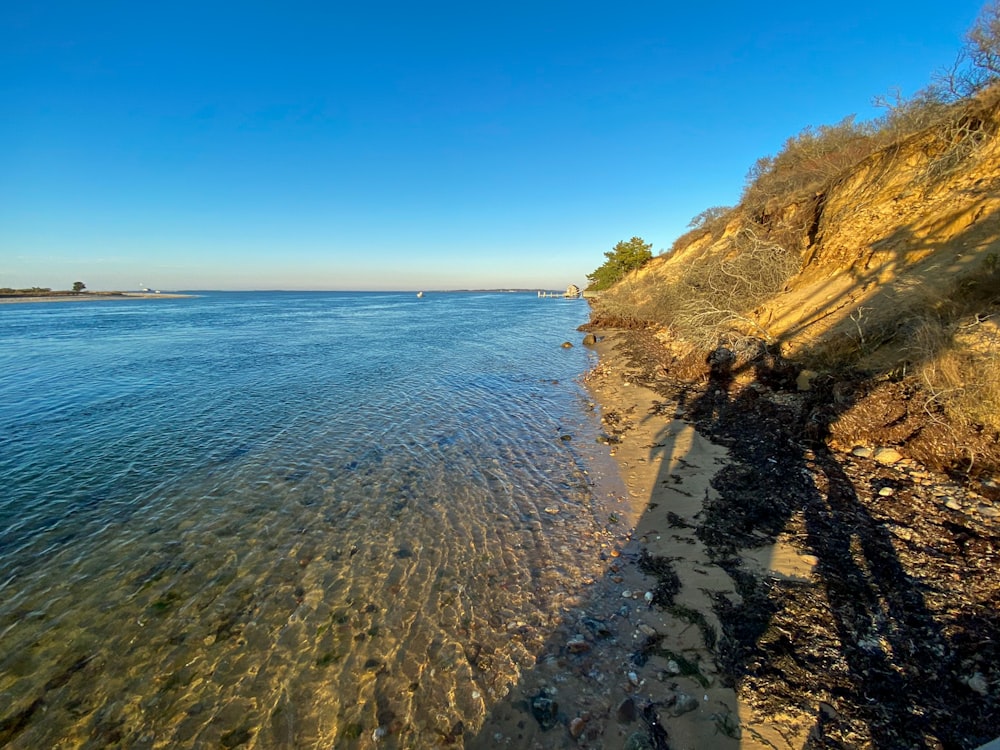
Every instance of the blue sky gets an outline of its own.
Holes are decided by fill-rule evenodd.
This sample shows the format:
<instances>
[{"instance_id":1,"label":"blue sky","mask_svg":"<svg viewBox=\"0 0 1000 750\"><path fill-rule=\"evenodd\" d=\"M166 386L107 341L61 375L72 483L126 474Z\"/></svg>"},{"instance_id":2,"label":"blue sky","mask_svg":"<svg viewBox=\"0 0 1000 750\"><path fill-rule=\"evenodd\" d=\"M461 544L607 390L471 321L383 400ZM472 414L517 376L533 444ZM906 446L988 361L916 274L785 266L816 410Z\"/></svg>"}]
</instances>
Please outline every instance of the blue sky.
<instances>
[{"instance_id":1,"label":"blue sky","mask_svg":"<svg viewBox=\"0 0 1000 750\"><path fill-rule=\"evenodd\" d=\"M544 2L169 2L28 2L0 9L0 286L67 288L78 279L92 289L131 289L142 283L164 289L424 289L582 285L617 241L640 235L659 253L706 207L737 203L748 167L805 127L876 115L871 98L896 86L909 96L954 58L981 5L980 1L791 3Z\"/></svg>"}]
</instances>

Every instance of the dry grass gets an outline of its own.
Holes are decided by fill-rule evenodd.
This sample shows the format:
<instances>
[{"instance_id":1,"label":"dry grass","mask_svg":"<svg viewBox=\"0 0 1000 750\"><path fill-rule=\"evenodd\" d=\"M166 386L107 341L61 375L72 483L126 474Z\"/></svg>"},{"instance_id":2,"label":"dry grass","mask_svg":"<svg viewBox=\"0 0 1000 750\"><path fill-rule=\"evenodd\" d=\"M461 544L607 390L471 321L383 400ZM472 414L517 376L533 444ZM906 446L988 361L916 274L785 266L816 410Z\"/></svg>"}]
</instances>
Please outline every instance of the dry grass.
<instances>
[{"instance_id":1,"label":"dry grass","mask_svg":"<svg viewBox=\"0 0 1000 750\"><path fill-rule=\"evenodd\" d=\"M951 419L966 427L980 427L1000 433L1000 298L1000 263L996 254L990 254L974 274L958 281L950 293L925 304L910 337L909 351L917 365L917 371L932 401L942 407Z\"/></svg>"},{"instance_id":2,"label":"dry grass","mask_svg":"<svg viewBox=\"0 0 1000 750\"><path fill-rule=\"evenodd\" d=\"M985 429L1000 434L1000 333L995 325L989 325L990 321L974 319L956 330L936 320L924 320L917 329L911 349L920 357L917 373L927 394L928 404L940 407L950 420L966 428Z\"/></svg>"}]
</instances>

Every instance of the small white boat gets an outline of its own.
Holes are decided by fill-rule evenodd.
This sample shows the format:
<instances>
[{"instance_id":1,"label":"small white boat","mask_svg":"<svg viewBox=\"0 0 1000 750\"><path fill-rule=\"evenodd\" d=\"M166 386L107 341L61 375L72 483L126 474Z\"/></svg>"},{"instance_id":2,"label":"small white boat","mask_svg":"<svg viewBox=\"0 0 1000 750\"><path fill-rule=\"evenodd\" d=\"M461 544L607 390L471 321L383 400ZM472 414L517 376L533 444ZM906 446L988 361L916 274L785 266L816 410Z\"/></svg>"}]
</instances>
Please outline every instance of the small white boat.
<instances>
[{"instance_id":1,"label":"small white boat","mask_svg":"<svg viewBox=\"0 0 1000 750\"><path fill-rule=\"evenodd\" d=\"M421 291L417 293L417 297L421 299L424 295L424 293L425 292Z\"/></svg>"}]
</instances>

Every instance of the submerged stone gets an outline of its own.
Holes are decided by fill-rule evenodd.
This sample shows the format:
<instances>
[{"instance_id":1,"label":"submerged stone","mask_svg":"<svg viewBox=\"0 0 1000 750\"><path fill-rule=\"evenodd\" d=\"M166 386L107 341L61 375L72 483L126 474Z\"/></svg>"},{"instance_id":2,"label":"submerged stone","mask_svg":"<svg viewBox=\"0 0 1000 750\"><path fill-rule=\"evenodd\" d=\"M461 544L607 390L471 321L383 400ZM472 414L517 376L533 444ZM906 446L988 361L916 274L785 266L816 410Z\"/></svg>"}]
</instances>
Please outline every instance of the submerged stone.
<instances>
[{"instance_id":1,"label":"submerged stone","mask_svg":"<svg viewBox=\"0 0 1000 750\"><path fill-rule=\"evenodd\" d=\"M543 731L550 729L558 723L558 705L555 701L543 694L539 694L529 699L530 711Z\"/></svg>"},{"instance_id":2,"label":"submerged stone","mask_svg":"<svg viewBox=\"0 0 1000 750\"><path fill-rule=\"evenodd\" d=\"M624 750L653 750L653 746L648 737L644 734L635 731L627 740L624 746Z\"/></svg>"},{"instance_id":3,"label":"submerged stone","mask_svg":"<svg viewBox=\"0 0 1000 750\"><path fill-rule=\"evenodd\" d=\"M634 698L626 697L618 707L616 714L618 722L623 723L631 723L635 721L637 717L637 709Z\"/></svg>"},{"instance_id":4,"label":"submerged stone","mask_svg":"<svg viewBox=\"0 0 1000 750\"><path fill-rule=\"evenodd\" d=\"M612 637L613 633L606 623L595 618L585 617L582 621L583 625L589 629L597 638L607 638Z\"/></svg>"}]
</instances>

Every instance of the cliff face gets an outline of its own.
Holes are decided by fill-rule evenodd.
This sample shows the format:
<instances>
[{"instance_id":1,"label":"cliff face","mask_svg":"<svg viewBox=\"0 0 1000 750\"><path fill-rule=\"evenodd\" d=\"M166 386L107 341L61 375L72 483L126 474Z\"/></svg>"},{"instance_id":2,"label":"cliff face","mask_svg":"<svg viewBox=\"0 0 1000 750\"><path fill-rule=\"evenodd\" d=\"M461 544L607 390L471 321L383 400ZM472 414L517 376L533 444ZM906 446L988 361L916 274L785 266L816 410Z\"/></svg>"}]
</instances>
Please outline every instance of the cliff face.
<instances>
[{"instance_id":1,"label":"cliff face","mask_svg":"<svg viewBox=\"0 0 1000 750\"><path fill-rule=\"evenodd\" d=\"M962 438L948 442L925 422L892 434L897 445L924 439L923 455L952 454L940 464L956 466L962 453L974 465L1000 437L1000 87L996 87L952 109L934 125L883 146L815 188L739 205L720 223L689 234L669 255L658 257L604 295L594 306L594 323L653 325L677 356L705 362L706 353L721 345L749 358L760 341L783 361L822 380L866 379L865 393L874 393L891 381L910 393L907 414L921 411ZM861 433L840 434L864 399L845 408L831 431L846 443L863 439ZM1000 467L996 455L986 463Z\"/></svg>"},{"instance_id":2,"label":"cliff face","mask_svg":"<svg viewBox=\"0 0 1000 750\"><path fill-rule=\"evenodd\" d=\"M791 351L800 350L807 342L839 334L864 333L866 317L873 334L887 334L875 329L898 324L938 299L953 296L963 281L994 272L1000 244L1000 101L975 105L946 126L931 129L877 152L831 184L816 200L808 230L803 236L802 271L756 314L775 338L788 342Z\"/></svg>"}]
</instances>

